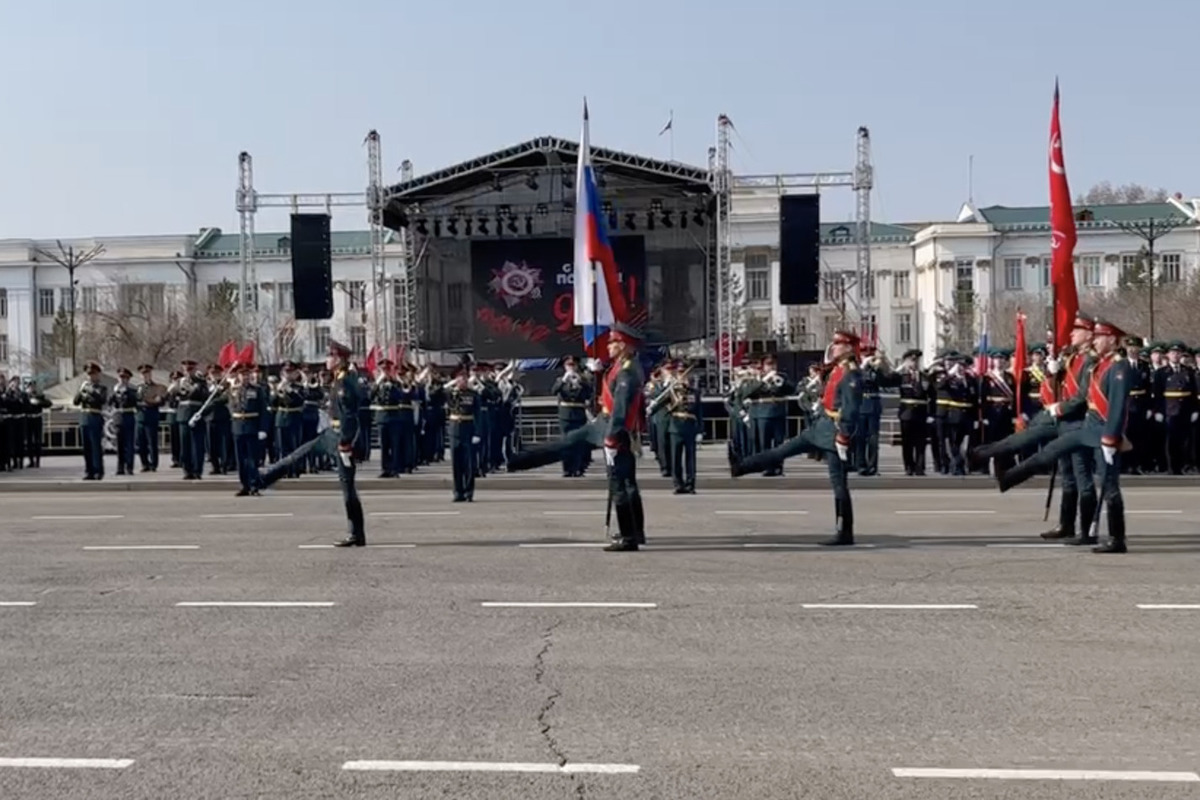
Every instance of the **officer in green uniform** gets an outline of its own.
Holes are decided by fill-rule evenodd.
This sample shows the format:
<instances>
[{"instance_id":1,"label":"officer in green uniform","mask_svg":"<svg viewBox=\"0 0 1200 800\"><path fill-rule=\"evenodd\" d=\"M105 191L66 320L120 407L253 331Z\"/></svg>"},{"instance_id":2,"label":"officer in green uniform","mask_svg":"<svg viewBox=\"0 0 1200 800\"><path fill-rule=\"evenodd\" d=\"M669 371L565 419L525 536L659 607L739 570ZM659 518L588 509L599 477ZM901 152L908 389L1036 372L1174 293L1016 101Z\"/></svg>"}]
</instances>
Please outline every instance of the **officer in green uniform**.
<instances>
[{"instance_id":1,"label":"officer in green uniform","mask_svg":"<svg viewBox=\"0 0 1200 800\"><path fill-rule=\"evenodd\" d=\"M241 487L236 496L258 495L258 452L262 443L267 439L270 421L268 390L254 381L253 365L237 365L233 386L228 391L228 402L238 475Z\"/></svg>"},{"instance_id":2,"label":"officer in green uniform","mask_svg":"<svg viewBox=\"0 0 1200 800\"><path fill-rule=\"evenodd\" d=\"M840 331L834 334L831 350L832 367L825 384L821 407L822 412L812 427L802 430L799 435L770 450L740 459L730 450L731 475L737 477L756 472L764 472L786 459L804 453L819 450L827 454L826 461L835 503L835 536L821 543L827 546L848 546L854 544L854 516L847 478L850 458L855 437L859 435L859 411L862 401L862 387L857 359L860 340L855 333Z\"/></svg>"},{"instance_id":3,"label":"officer in green uniform","mask_svg":"<svg viewBox=\"0 0 1200 800\"><path fill-rule=\"evenodd\" d=\"M577 359L573 356L568 356L563 360L564 373L556 379L550 390L550 394L557 399L557 413L560 435L564 437L587 424L587 410L592 398L592 388L579 372ZM564 477L582 477L585 471L588 448L585 443L563 456L562 469Z\"/></svg>"},{"instance_id":4,"label":"officer in green uniform","mask_svg":"<svg viewBox=\"0 0 1200 800\"><path fill-rule=\"evenodd\" d=\"M157 470L159 458L159 443L161 411L165 398L165 388L153 380L153 365L143 364L138 367L143 383L137 387L136 449L142 465L141 472L153 472Z\"/></svg>"},{"instance_id":5,"label":"officer in green uniform","mask_svg":"<svg viewBox=\"0 0 1200 800\"><path fill-rule=\"evenodd\" d=\"M677 378L677 387L673 390L669 413L669 435L674 488L674 494L694 494L696 482L696 459L698 443L703 439L703 403L700 393L692 381L686 378Z\"/></svg>"},{"instance_id":6,"label":"officer in green uniform","mask_svg":"<svg viewBox=\"0 0 1200 800\"><path fill-rule=\"evenodd\" d=\"M302 442L303 420L305 405L305 389L299 382L299 374L295 363L288 361L281 365L281 379L272 389L270 402L271 412L274 417L274 431L276 439L276 454L278 459L283 459L292 453ZM297 478L301 472L300 465L294 464L286 477Z\"/></svg>"},{"instance_id":7,"label":"officer in green uniform","mask_svg":"<svg viewBox=\"0 0 1200 800\"><path fill-rule=\"evenodd\" d=\"M374 422L379 435L381 469L379 478L395 478L403 471L404 441L402 426L402 415L412 416L411 408L406 410L401 407L404 401L404 394L399 380L395 374L395 362L390 359L383 359L379 364L381 373L371 389L371 407L374 414Z\"/></svg>"},{"instance_id":8,"label":"officer in green uniform","mask_svg":"<svg viewBox=\"0 0 1200 800\"><path fill-rule=\"evenodd\" d=\"M117 369L118 381L111 392L109 401L114 413L116 427L117 475L132 475L134 471L134 458L136 438L136 418L138 406L138 391L129 382L132 378L132 372L125 367Z\"/></svg>"},{"instance_id":9,"label":"officer in green uniform","mask_svg":"<svg viewBox=\"0 0 1200 800\"><path fill-rule=\"evenodd\" d=\"M331 340L326 365L333 375L330 397L331 426L281 460L260 473L258 483L260 488L267 488L285 475L294 464L301 464L311 451L320 454L336 454L335 460L349 528L348 535L334 545L339 547L366 546L364 511L355 483L356 471L354 456L355 441L363 433L359 424L360 410L369 406L368 400L362 393L358 373L349 369L351 351L349 347Z\"/></svg>"},{"instance_id":10,"label":"officer in green uniform","mask_svg":"<svg viewBox=\"0 0 1200 800\"><path fill-rule=\"evenodd\" d=\"M85 480L102 480L104 476L104 458L103 441L104 421L103 412L109 401L108 389L100 382L101 366L94 361L85 365L86 378L76 395L73 402L80 410L80 433L85 464Z\"/></svg>"},{"instance_id":11,"label":"officer in green uniform","mask_svg":"<svg viewBox=\"0 0 1200 800\"><path fill-rule=\"evenodd\" d=\"M477 437L475 422L480 410L480 397L468 383L468 373L465 368L458 371L446 391L446 408L448 413L449 435L453 482L454 502L472 502L475 486L475 465Z\"/></svg>"},{"instance_id":12,"label":"officer in green uniform","mask_svg":"<svg viewBox=\"0 0 1200 800\"><path fill-rule=\"evenodd\" d=\"M1097 464L1102 497L1108 514L1108 539L1101 545L1088 527L1082 530L1079 543L1096 544L1093 553L1126 553L1124 506L1120 486L1121 457L1131 449L1126 434L1130 389L1134 379L1128 360L1116 351L1123 333L1116 325L1096 317L1092 334L1095 358L1091 364L1087 380L1080 383L1074 402L1082 402L1087 410L1083 424L1065 431L1035 455L1000 476L998 480L1001 493L1013 488L1059 460L1084 451Z\"/></svg>"},{"instance_id":13,"label":"officer in green uniform","mask_svg":"<svg viewBox=\"0 0 1200 800\"><path fill-rule=\"evenodd\" d=\"M657 456L660 472L663 477L670 477L673 473L669 440L669 413L665 403L655 403L654 400L664 395L673 385L676 372L682 365L672 360L662 364L659 379L652 387L648 401L649 415L649 426L654 443L654 450Z\"/></svg>"},{"instance_id":14,"label":"officer in green uniform","mask_svg":"<svg viewBox=\"0 0 1200 800\"><path fill-rule=\"evenodd\" d=\"M755 443L754 452L762 452L778 446L787 439L787 411L790 397L795 393L795 385L779 372L775 355L766 355L762 361L762 373L748 388L750 422ZM782 477L784 466L780 463L763 474L768 477Z\"/></svg>"}]
</instances>

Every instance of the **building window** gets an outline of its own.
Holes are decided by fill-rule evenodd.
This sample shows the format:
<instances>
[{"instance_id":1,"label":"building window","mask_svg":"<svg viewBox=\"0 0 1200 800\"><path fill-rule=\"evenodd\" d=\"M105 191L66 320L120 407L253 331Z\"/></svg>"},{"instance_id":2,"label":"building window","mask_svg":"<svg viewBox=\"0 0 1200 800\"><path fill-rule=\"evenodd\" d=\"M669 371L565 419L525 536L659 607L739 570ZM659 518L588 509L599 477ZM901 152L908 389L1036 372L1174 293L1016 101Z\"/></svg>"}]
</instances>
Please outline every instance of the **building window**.
<instances>
[{"instance_id":1,"label":"building window","mask_svg":"<svg viewBox=\"0 0 1200 800\"><path fill-rule=\"evenodd\" d=\"M900 313L895 316L895 339L897 344L907 344L911 343L913 339L912 324L912 315L909 313Z\"/></svg>"},{"instance_id":2,"label":"building window","mask_svg":"<svg viewBox=\"0 0 1200 800\"><path fill-rule=\"evenodd\" d=\"M52 332L43 331L39 333L39 355L44 358L56 356L55 349L55 338Z\"/></svg>"},{"instance_id":3,"label":"building window","mask_svg":"<svg viewBox=\"0 0 1200 800\"><path fill-rule=\"evenodd\" d=\"M8 317L8 300L7 289L3 288L0 288L0 319Z\"/></svg>"},{"instance_id":4,"label":"building window","mask_svg":"<svg viewBox=\"0 0 1200 800\"><path fill-rule=\"evenodd\" d=\"M955 263L955 288L957 293L974 293L974 276L975 268L973 260L957 260Z\"/></svg>"},{"instance_id":5,"label":"building window","mask_svg":"<svg viewBox=\"0 0 1200 800\"><path fill-rule=\"evenodd\" d=\"M329 326L318 326L315 328L314 343L314 351L318 357L322 357L328 353L331 337L331 331Z\"/></svg>"},{"instance_id":6,"label":"building window","mask_svg":"<svg viewBox=\"0 0 1200 800\"><path fill-rule=\"evenodd\" d=\"M1084 287L1093 288L1099 288L1103 286L1103 272L1102 257L1098 255L1088 255L1080 257L1080 271L1081 283Z\"/></svg>"},{"instance_id":7,"label":"building window","mask_svg":"<svg viewBox=\"0 0 1200 800\"><path fill-rule=\"evenodd\" d=\"M839 317L835 316L825 316L822 321L823 333L823 339L826 341L831 341L839 327Z\"/></svg>"},{"instance_id":8,"label":"building window","mask_svg":"<svg viewBox=\"0 0 1200 800\"><path fill-rule=\"evenodd\" d=\"M350 337L350 347L354 354L361 357L365 356L367 352L367 334L365 326L352 326L349 331Z\"/></svg>"},{"instance_id":9,"label":"building window","mask_svg":"<svg viewBox=\"0 0 1200 800\"><path fill-rule=\"evenodd\" d=\"M745 282L748 302L766 302L770 300L769 261L766 253L747 253L745 261Z\"/></svg>"},{"instance_id":10,"label":"building window","mask_svg":"<svg viewBox=\"0 0 1200 800\"><path fill-rule=\"evenodd\" d=\"M0 334L0 362L7 362L8 358L8 338L7 334Z\"/></svg>"},{"instance_id":11,"label":"building window","mask_svg":"<svg viewBox=\"0 0 1200 800\"><path fill-rule=\"evenodd\" d=\"M85 286L80 289L79 299L80 304L76 311L86 314L95 313L98 311L98 299L97 288L94 286Z\"/></svg>"},{"instance_id":12,"label":"building window","mask_svg":"<svg viewBox=\"0 0 1200 800\"><path fill-rule=\"evenodd\" d=\"M844 302L845 297L846 277L845 273L826 273L821 275L821 291L824 301L839 305Z\"/></svg>"},{"instance_id":13,"label":"building window","mask_svg":"<svg viewBox=\"0 0 1200 800\"><path fill-rule=\"evenodd\" d=\"M361 310L365 304L365 283L362 281L351 281L346 284L346 290L349 300L349 310Z\"/></svg>"},{"instance_id":14,"label":"building window","mask_svg":"<svg viewBox=\"0 0 1200 800\"><path fill-rule=\"evenodd\" d=\"M1024 270L1023 259L1019 257L1005 258L1003 263L1004 267L1004 286L1007 291L1021 291L1023 287L1023 272Z\"/></svg>"},{"instance_id":15,"label":"building window","mask_svg":"<svg viewBox=\"0 0 1200 800\"><path fill-rule=\"evenodd\" d=\"M281 313L288 314L294 312L294 285L289 282L284 282L275 284L275 300L276 310Z\"/></svg>"},{"instance_id":16,"label":"building window","mask_svg":"<svg viewBox=\"0 0 1200 800\"><path fill-rule=\"evenodd\" d=\"M893 276L893 299L908 300L911 296L911 272L896 272Z\"/></svg>"},{"instance_id":17,"label":"building window","mask_svg":"<svg viewBox=\"0 0 1200 800\"><path fill-rule=\"evenodd\" d=\"M878 346L879 335L877 319L876 315L871 314L863 318L863 324L862 339L864 344Z\"/></svg>"},{"instance_id":18,"label":"building window","mask_svg":"<svg viewBox=\"0 0 1200 800\"><path fill-rule=\"evenodd\" d=\"M1139 279L1141 271L1141 258L1140 254L1134 253L1125 253L1120 255L1120 273L1122 282L1135 282Z\"/></svg>"},{"instance_id":19,"label":"building window","mask_svg":"<svg viewBox=\"0 0 1200 800\"><path fill-rule=\"evenodd\" d=\"M447 310L451 312L461 312L464 308L466 289L466 284L462 282L449 283L446 289L446 294Z\"/></svg>"},{"instance_id":20,"label":"building window","mask_svg":"<svg viewBox=\"0 0 1200 800\"><path fill-rule=\"evenodd\" d=\"M119 309L124 313L142 316L149 318L161 316L165 310L165 284L123 284L118 287L118 297Z\"/></svg>"},{"instance_id":21,"label":"building window","mask_svg":"<svg viewBox=\"0 0 1200 800\"><path fill-rule=\"evenodd\" d=\"M1180 253L1166 253L1159 256L1159 283L1179 283L1182 279L1182 258Z\"/></svg>"},{"instance_id":22,"label":"building window","mask_svg":"<svg viewBox=\"0 0 1200 800\"><path fill-rule=\"evenodd\" d=\"M55 314L55 294L53 289L41 288L38 293L38 312L40 317L53 317Z\"/></svg>"},{"instance_id":23,"label":"building window","mask_svg":"<svg viewBox=\"0 0 1200 800\"><path fill-rule=\"evenodd\" d=\"M1047 289L1051 287L1052 283L1051 277L1052 275L1052 256L1042 256L1039 272L1039 285L1041 289Z\"/></svg>"}]
</instances>

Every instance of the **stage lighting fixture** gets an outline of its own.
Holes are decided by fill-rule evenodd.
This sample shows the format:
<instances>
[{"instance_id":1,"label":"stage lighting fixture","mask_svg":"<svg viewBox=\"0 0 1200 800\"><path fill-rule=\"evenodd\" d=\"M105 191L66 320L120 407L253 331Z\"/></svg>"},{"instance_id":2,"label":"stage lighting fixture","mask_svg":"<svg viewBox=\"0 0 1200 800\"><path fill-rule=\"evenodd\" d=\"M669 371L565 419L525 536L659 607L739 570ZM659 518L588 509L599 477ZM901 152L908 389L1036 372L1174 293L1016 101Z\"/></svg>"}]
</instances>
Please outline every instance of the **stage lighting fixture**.
<instances>
[{"instance_id":1,"label":"stage lighting fixture","mask_svg":"<svg viewBox=\"0 0 1200 800\"><path fill-rule=\"evenodd\" d=\"M625 217L625 227L630 231L636 230L637 226L634 213L628 213Z\"/></svg>"},{"instance_id":2,"label":"stage lighting fixture","mask_svg":"<svg viewBox=\"0 0 1200 800\"><path fill-rule=\"evenodd\" d=\"M533 232L533 221L532 217L527 215L524 219L525 227L525 233L527 236L531 236Z\"/></svg>"},{"instance_id":3,"label":"stage lighting fixture","mask_svg":"<svg viewBox=\"0 0 1200 800\"><path fill-rule=\"evenodd\" d=\"M434 236L440 238L442 234L441 227L442 227L441 220L435 219L433 228Z\"/></svg>"},{"instance_id":4,"label":"stage lighting fixture","mask_svg":"<svg viewBox=\"0 0 1200 800\"><path fill-rule=\"evenodd\" d=\"M613 211L613 207L612 203L608 201L604 201L602 204L602 213L606 215L610 215Z\"/></svg>"},{"instance_id":5,"label":"stage lighting fixture","mask_svg":"<svg viewBox=\"0 0 1200 800\"><path fill-rule=\"evenodd\" d=\"M515 218L510 216L507 223L507 228L510 233L517 234L518 232L518 227Z\"/></svg>"},{"instance_id":6,"label":"stage lighting fixture","mask_svg":"<svg viewBox=\"0 0 1200 800\"><path fill-rule=\"evenodd\" d=\"M671 211L663 211L661 215L661 221L664 228L673 228L674 226Z\"/></svg>"},{"instance_id":7,"label":"stage lighting fixture","mask_svg":"<svg viewBox=\"0 0 1200 800\"><path fill-rule=\"evenodd\" d=\"M650 208L651 212L661 212L663 209L663 205L661 200L656 199L651 201Z\"/></svg>"},{"instance_id":8,"label":"stage lighting fixture","mask_svg":"<svg viewBox=\"0 0 1200 800\"><path fill-rule=\"evenodd\" d=\"M535 174L530 174L527 178L525 182L526 186L532 191L538 191L539 185Z\"/></svg>"},{"instance_id":9,"label":"stage lighting fixture","mask_svg":"<svg viewBox=\"0 0 1200 800\"><path fill-rule=\"evenodd\" d=\"M647 230L651 231L655 230L656 220L656 216L653 211L646 214L646 226Z\"/></svg>"},{"instance_id":10,"label":"stage lighting fixture","mask_svg":"<svg viewBox=\"0 0 1200 800\"><path fill-rule=\"evenodd\" d=\"M448 232L451 236L458 236L459 231L458 228L458 223L457 219L451 218L448 222L446 227Z\"/></svg>"},{"instance_id":11,"label":"stage lighting fixture","mask_svg":"<svg viewBox=\"0 0 1200 800\"><path fill-rule=\"evenodd\" d=\"M539 203L536 207L536 212L538 216L544 216L548 215L549 211L548 206L543 203Z\"/></svg>"},{"instance_id":12,"label":"stage lighting fixture","mask_svg":"<svg viewBox=\"0 0 1200 800\"><path fill-rule=\"evenodd\" d=\"M703 211L697 209L693 214L692 220L694 224L699 225L705 225L705 219Z\"/></svg>"},{"instance_id":13,"label":"stage lighting fixture","mask_svg":"<svg viewBox=\"0 0 1200 800\"><path fill-rule=\"evenodd\" d=\"M497 217L506 217L511 216L511 205L506 204L500 205L497 209Z\"/></svg>"},{"instance_id":14,"label":"stage lighting fixture","mask_svg":"<svg viewBox=\"0 0 1200 800\"><path fill-rule=\"evenodd\" d=\"M416 226L416 231L419 235L423 236L427 236L428 232L427 221L424 219L418 219Z\"/></svg>"}]
</instances>

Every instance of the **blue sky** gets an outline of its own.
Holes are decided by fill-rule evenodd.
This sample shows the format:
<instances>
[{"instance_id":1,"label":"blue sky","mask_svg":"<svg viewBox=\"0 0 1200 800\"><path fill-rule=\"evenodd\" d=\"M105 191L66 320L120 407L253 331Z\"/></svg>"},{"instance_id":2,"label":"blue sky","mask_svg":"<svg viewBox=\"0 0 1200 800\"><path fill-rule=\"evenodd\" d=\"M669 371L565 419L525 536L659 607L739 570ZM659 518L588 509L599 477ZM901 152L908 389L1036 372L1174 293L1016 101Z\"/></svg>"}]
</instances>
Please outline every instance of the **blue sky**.
<instances>
[{"instance_id":1,"label":"blue sky","mask_svg":"<svg viewBox=\"0 0 1200 800\"><path fill-rule=\"evenodd\" d=\"M881 221L948 218L967 196L968 156L975 155L974 194L980 204L1033 205L1047 202L1046 141L1054 77L1062 81L1065 155L1074 192L1105 179L1200 193L1200 168L1193 152L1200 111L1187 71L1200 27L1200 2L1156 0L1153 11L1110 0L1010 0L1006 3L772 0L608 0L604 3L540 0L434 2L402 0L206 0L6 0L0 46L0 238L188 232L209 224L235 231L236 156L243 148L255 156L256 185L261 192L360 191L366 183L364 134L379 129L389 176L409 157L419 174L544 133L577 138L581 96L589 96L595 144L666 158L669 144L658 132L674 109L676 158L703 165L718 113L730 114L737 130L733 167L740 172L803 172L851 169L856 127L871 128L877 174L873 217ZM849 218L853 198L844 190L826 194L823 217ZM355 209L334 218L338 228L363 228L363 211ZM285 214L260 213L258 230L285 229Z\"/></svg>"}]
</instances>

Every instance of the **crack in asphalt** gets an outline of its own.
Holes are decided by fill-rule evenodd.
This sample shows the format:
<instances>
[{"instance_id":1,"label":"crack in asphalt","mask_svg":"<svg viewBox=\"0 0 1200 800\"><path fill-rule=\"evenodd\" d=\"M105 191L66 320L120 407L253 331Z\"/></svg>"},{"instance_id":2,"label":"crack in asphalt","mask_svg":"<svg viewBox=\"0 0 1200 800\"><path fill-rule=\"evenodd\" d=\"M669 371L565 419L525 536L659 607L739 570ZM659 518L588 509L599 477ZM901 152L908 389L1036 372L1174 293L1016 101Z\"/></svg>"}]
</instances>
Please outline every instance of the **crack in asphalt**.
<instances>
[{"instance_id":1,"label":"crack in asphalt","mask_svg":"<svg viewBox=\"0 0 1200 800\"><path fill-rule=\"evenodd\" d=\"M548 748L560 767L565 767L569 760L553 734L553 727L548 718L562 694L562 689L549 685L546 681L547 666L546 659L554 644L553 637L554 631L563 624L564 619L558 619L544 629L541 635L542 645L534 660L534 675L535 685L549 690L543 701L536 718L540 734L545 740ZM572 774L570 776L574 789L574 795L578 798L584 798L586 787L580 776Z\"/></svg>"}]
</instances>

